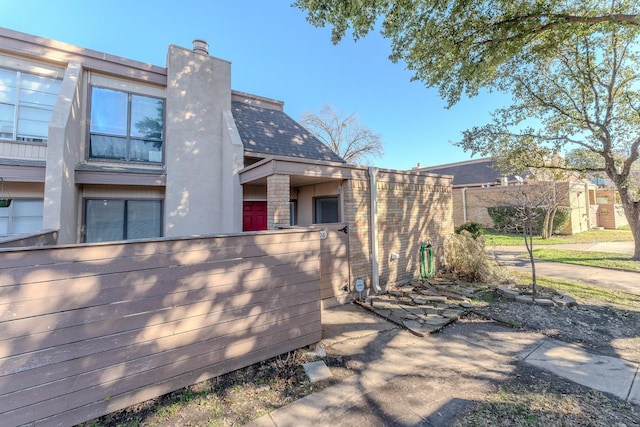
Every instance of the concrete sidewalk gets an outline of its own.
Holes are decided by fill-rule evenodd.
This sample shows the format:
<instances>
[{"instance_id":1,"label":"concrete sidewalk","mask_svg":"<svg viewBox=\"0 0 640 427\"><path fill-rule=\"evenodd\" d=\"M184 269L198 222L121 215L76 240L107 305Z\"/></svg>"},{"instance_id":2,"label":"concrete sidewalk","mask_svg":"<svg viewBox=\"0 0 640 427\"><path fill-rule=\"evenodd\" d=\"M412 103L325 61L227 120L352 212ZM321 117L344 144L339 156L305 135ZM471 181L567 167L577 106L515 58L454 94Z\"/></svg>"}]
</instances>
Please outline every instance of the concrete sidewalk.
<instances>
[{"instance_id":1,"label":"concrete sidewalk","mask_svg":"<svg viewBox=\"0 0 640 427\"><path fill-rule=\"evenodd\" d=\"M640 273L622 271L536 260L535 265L537 275L567 280L624 292L635 295L640 295ZM498 263L512 270L529 273L531 272L531 265L529 259L521 256L527 253L525 246L488 246L488 251ZM601 242L595 243L560 245L547 245L551 247L561 249L618 253L631 255L633 251L633 242ZM546 247L543 245L537 245L533 248Z\"/></svg>"},{"instance_id":2,"label":"concrete sidewalk","mask_svg":"<svg viewBox=\"0 0 640 427\"><path fill-rule=\"evenodd\" d=\"M345 305L323 311L323 341L329 354L349 356L355 366L361 366L359 373L335 385L308 396L249 423L253 427L278 427L308 425L321 426L447 426L458 414L495 389L495 384L514 375L522 363L546 370L592 388L610 393L622 399L640 405L640 377L638 365L615 358L591 354L579 347L547 338L540 334L510 329L491 321L461 321L428 338L419 338L355 305Z\"/></svg>"}]
</instances>

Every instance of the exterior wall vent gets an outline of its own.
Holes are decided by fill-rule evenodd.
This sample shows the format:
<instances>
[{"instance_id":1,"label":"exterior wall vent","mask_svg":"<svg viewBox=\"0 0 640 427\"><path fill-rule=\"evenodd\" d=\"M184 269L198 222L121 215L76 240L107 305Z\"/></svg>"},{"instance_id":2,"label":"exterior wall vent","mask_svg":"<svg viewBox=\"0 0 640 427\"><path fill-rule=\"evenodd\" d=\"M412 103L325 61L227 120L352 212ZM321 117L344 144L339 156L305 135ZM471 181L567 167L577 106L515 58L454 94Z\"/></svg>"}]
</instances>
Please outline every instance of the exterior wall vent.
<instances>
[{"instance_id":1,"label":"exterior wall vent","mask_svg":"<svg viewBox=\"0 0 640 427\"><path fill-rule=\"evenodd\" d=\"M203 54L208 55L209 47L208 43L205 41L200 39L196 39L194 40L193 41L193 51L198 53L202 53Z\"/></svg>"}]
</instances>

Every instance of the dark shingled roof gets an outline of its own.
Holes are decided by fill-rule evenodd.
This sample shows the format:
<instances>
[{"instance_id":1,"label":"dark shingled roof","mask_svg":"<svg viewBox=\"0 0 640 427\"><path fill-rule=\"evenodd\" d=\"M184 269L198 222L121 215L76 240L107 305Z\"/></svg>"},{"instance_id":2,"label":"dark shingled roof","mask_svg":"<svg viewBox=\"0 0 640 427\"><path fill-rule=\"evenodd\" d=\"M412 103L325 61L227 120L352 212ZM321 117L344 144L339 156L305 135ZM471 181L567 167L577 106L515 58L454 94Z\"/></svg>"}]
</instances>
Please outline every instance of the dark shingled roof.
<instances>
[{"instance_id":1,"label":"dark shingled roof","mask_svg":"<svg viewBox=\"0 0 640 427\"><path fill-rule=\"evenodd\" d=\"M239 133L244 146L245 151L269 155L276 155L345 163L345 161L302 126L282 111L262 107L237 101L232 101L232 112Z\"/></svg>"},{"instance_id":2,"label":"dark shingled roof","mask_svg":"<svg viewBox=\"0 0 640 427\"><path fill-rule=\"evenodd\" d=\"M435 173L454 176L452 186L476 185L494 184L500 179L501 175L495 166L495 161L491 158L475 161L424 168L424 170ZM509 176L509 180L514 180L513 176Z\"/></svg>"}]
</instances>

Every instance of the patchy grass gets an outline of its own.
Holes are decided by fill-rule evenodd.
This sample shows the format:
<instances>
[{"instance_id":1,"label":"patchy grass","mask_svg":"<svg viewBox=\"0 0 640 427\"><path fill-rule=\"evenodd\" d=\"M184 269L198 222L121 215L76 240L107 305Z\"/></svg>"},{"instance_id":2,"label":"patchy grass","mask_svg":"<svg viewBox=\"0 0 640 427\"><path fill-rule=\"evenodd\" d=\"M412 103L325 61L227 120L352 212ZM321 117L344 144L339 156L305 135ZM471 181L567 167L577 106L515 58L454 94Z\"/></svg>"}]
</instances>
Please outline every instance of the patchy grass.
<instances>
[{"instance_id":1,"label":"patchy grass","mask_svg":"<svg viewBox=\"0 0 640 427\"><path fill-rule=\"evenodd\" d=\"M633 405L612 398L602 393L569 382L552 374L535 370L522 364L514 377L501 386L498 390L470 409L454 422L453 427L500 426L623 426L637 425L640 418Z\"/></svg>"},{"instance_id":2,"label":"patchy grass","mask_svg":"<svg viewBox=\"0 0 640 427\"><path fill-rule=\"evenodd\" d=\"M545 245L560 244L583 243L609 242L616 241L633 241L633 236L629 230L591 230L568 236L554 236L548 239L543 239L538 236L534 236L533 240L534 246L543 244ZM486 245L497 246L516 246L524 244L524 237L520 234L514 234L498 233L491 231L485 232L486 241Z\"/></svg>"},{"instance_id":3,"label":"patchy grass","mask_svg":"<svg viewBox=\"0 0 640 427\"><path fill-rule=\"evenodd\" d=\"M296 350L256 364L194 385L79 425L78 427L129 427L206 426L239 426L298 399L335 383L354 373L345 367L348 357L324 357L325 361L333 373L334 378L311 384L305 374L302 364L316 359L303 350Z\"/></svg>"},{"instance_id":4,"label":"patchy grass","mask_svg":"<svg viewBox=\"0 0 640 427\"><path fill-rule=\"evenodd\" d=\"M551 288L576 298L580 304L599 305L609 305L623 310L640 311L640 296L639 296L595 286L569 281L549 278L542 276L537 276L537 282L539 286ZM531 273L519 273L513 272L513 276L523 283L531 283Z\"/></svg>"},{"instance_id":5,"label":"patchy grass","mask_svg":"<svg viewBox=\"0 0 640 427\"><path fill-rule=\"evenodd\" d=\"M633 260L627 255L604 252L588 251L567 250L550 248L534 248L533 252L535 260L540 260L570 264L612 269L635 272L640 272L640 261Z\"/></svg>"}]
</instances>

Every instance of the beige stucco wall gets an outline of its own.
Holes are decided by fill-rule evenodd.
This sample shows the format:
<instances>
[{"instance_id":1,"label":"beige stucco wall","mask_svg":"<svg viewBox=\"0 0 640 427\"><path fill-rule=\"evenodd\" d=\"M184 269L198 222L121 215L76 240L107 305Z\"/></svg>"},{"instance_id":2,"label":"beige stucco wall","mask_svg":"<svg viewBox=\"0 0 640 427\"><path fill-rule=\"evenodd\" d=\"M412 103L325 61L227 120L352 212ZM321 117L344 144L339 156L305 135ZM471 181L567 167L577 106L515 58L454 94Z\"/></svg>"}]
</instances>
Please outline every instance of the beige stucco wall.
<instances>
[{"instance_id":1,"label":"beige stucco wall","mask_svg":"<svg viewBox=\"0 0 640 427\"><path fill-rule=\"evenodd\" d=\"M62 83L58 99L53 111L49 129L49 135L46 158L47 163L45 181L43 229L49 229L58 230L58 244L76 243L79 235L79 199L75 183L75 167L84 157L84 141L83 137L85 129L83 120L85 111L81 108L82 102L82 97L86 95L83 89L83 69L79 63L72 62L68 64Z\"/></svg>"},{"instance_id":2,"label":"beige stucco wall","mask_svg":"<svg viewBox=\"0 0 640 427\"><path fill-rule=\"evenodd\" d=\"M237 178L225 176L241 168L242 164L234 147L222 147L237 142L227 133L229 121L227 115L231 108L231 66L229 62L200 53L170 45L167 60L166 125L165 157L167 176L165 206L165 236L175 236L240 231L242 192Z\"/></svg>"},{"instance_id":3,"label":"beige stucco wall","mask_svg":"<svg viewBox=\"0 0 640 427\"><path fill-rule=\"evenodd\" d=\"M342 182L337 180L336 180L326 182L312 185L302 186L297 188L297 217L298 225L309 225L313 223L313 205L315 197L332 196L339 196L339 204L341 211L340 217L344 219L344 203L341 194Z\"/></svg>"}]
</instances>

